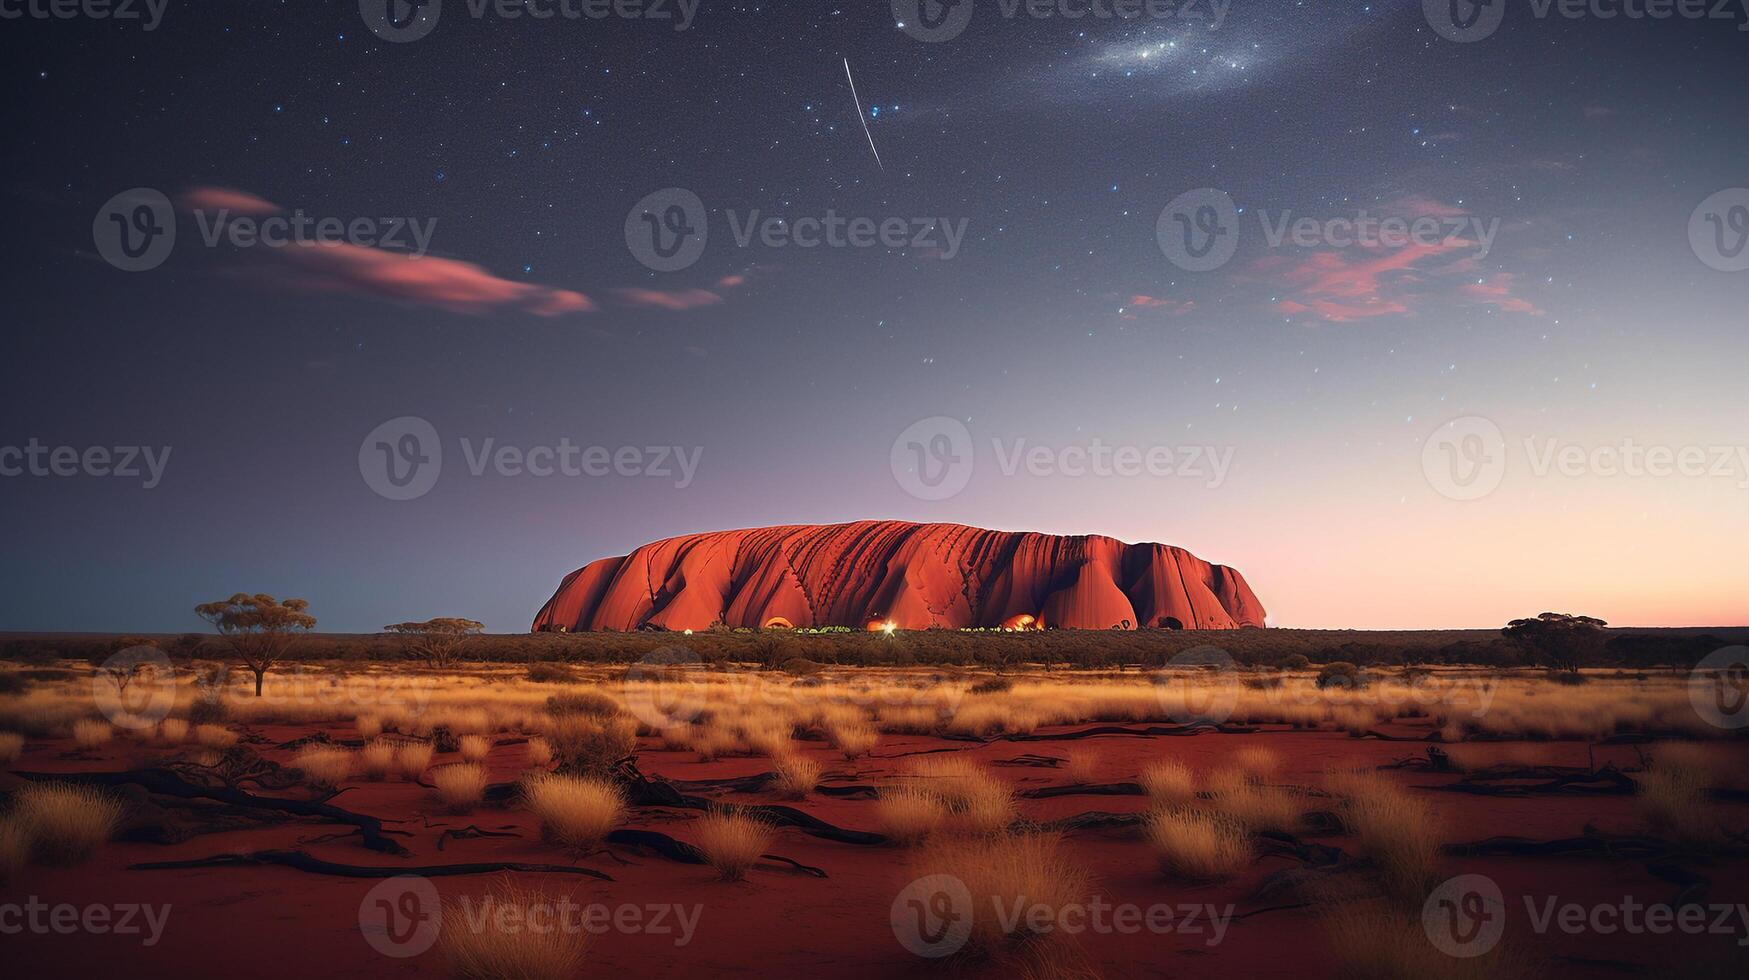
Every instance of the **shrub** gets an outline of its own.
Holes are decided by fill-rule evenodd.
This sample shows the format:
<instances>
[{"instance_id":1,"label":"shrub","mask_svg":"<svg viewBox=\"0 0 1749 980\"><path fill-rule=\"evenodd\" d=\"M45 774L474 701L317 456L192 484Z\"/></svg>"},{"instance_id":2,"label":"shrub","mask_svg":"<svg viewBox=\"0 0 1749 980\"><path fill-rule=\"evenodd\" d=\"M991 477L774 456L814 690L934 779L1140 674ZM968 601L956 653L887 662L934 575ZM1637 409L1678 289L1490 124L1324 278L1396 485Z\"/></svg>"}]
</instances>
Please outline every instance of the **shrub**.
<instances>
[{"instance_id":1,"label":"shrub","mask_svg":"<svg viewBox=\"0 0 1749 980\"><path fill-rule=\"evenodd\" d=\"M1707 777L1700 768L1669 763L1649 767L1638 776L1636 802L1641 817L1652 831L1665 834L1683 843L1703 846L1719 842L1721 835L1718 819L1706 796Z\"/></svg>"},{"instance_id":2,"label":"shrub","mask_svg":"<svg viewBox=\"0 0 1749 980\"><path fill-rule=\"evenodd\" d=\"M1342 819L1357 836L1359 853L1377 866L1388 895L1405 905L1419 908L1426 898L1428 889L1439 880L1440 837L1434 814L1429 804L1379 777L1362 776L1348 781Z\"/></svg>"},{"instance_id":3,"label":"shrub","mask_svg":"<svg viewBox=\"0 0 1749 980\"><path fill-rule=\"evenodd\" d=\"M881 735L874 729L858 725L833 728L828 734L834 746L838 748L847 760L853 760L865 754L878 744Z\"/></svg>"},{"instance_id":4,"label":"shrub","mask_svg":"<svg viewBox=\"0 0 1749 980\"><path fill-rule=\"evenodd\" d=\"M1300 822L1301 808L1298 796L1287 790L1276 787L1259 786L1248 781L1241 781L1215 790L1211 803L1212 809L1233 819L1252 832L1266 831L1289 832L1296 830Z\"/></svg>"},{"instance_id":5,"label":"shrub","mask_svg":"<svg viewBox=\"0 0 1749 980\"><path fill-rule=\"evenodd\" d=\"M528 761L531 766L544 769L551 764L554 756L551 744L543 737L536 736L528 739L526 746Z\"/></svg>"},{"instance_id":6,"label":"shrub","mask_svg":"<svg viewBox=\"0 0 1749 980\"><path fill-rule=\"evenodd\" d=\"M394 767L405 779L415 780L426 771L434 754L434 746L426 742L406 742L395 748Z\"/></svg>"},{"instance_id":7,"label":"shrub","mask_svg":"<svg viewBox=\"0 0 1749 980\"><path fill-rule=\"evenodd\" d=\"M969 951L991 953L1018 939L1049 939L1061 933L1049 931L1033 932L1030 917L1025 914L1010 922L986 909L1043 906L1053 911L1050 922L1054 926L1058 909L1087 900L1090 888L1087 874L1061 853L1059 836L1044 834L1026 834L1010 837L974 839L949 837L931 843L919 853L916 865L920 874L950 874L964 882L976 912L968 945Z\"/></svg>"},{"instance_id":8,"label":"shrub","mask_svg":"<svg viewBox=\"0 0 1749 980\"><path fill-rule=\"evenodd\" d=\"M546 663L536 663L529 666L526 673L526 679L531 682L538 683L571 683L577 680L577 674L568 667L556 664Z\"/></svg>"},{"instance_id":9,"label":"shrub","mask_svg":"<svg viewBox=\"0 0 1749 980\"><path fill-rule=\"evenodd\" d=\"M1226 880L1241 873L1249 866L1252 854L1248 837L1242 825L1231 818L1185 807L1178 807L1150 813L1144 820L1144 830L1166 873L1188 880L1201 882Z\"/></svg>"},{"instance_id":10,"label":"shrub","mask_svg":"<svg viewBox=\"0 0 1749 980\"><path fill-rule=\"evenodd\" d=\"M1182 763L1174 761L1156 761L1148 764L1139 775L1139 781L1155 807L1163 807L1192 802L1197 798L1197 783L1195 775L1189 767Z\"/></svg>"},{"instance_id":11,"label":"shrub","mask_svg":"<svg viewBox=\"0 0 1749 980\"><path fill-rule=\"evenodd\" d=\"M488 756L494 744L492 739L482 735L464 735L459 740L459 752L462 759L466 762L475 763L484 762Z\"/></svg>"},{"instance_id":12,"label":"shrub","mask_svg":"<svg viewBox=\"0 0 1749 980\"><path fill-rule=\"evenodd\" d=\"M582 965L589 936L588 930L564 927L502 929L498 922L532 923L542 921L542 915L549 915L558 899L505 882L493 888L490 907L495 911L480 925L465 906L445 904L438 946L453 976L470 980L565 980L583 975Z\"/></svg>"},{"instance_id":13,"label":"shrub","mask_svg":"<svg viewBox=\"0 0 1749 980\"><path fill-rule=\"evenodd\" d=\"M20 789L15 795L11 819L30 842L31 853L37 862L48 866L65 867L83 862L101 845L109 840L119 825L123 811L121 803L100 789L79 784L35 783Z\"/></svg>"},{"instance_id":14,"label":"shrub","mask_svg":"<svg viewBox=\"0 0 1749 980\"><path fill-rule=\"evenodd\" d=\"M91 719L81 719L74 722L72 726L73 741L82 749L93 749L110 741L113 736L113 728L108 723Z\"/></svg>"},{"instance_id":15,"label":"shrub","mask_svg":"<svg viewBox=\"0 0 1749 980\"><path fill-rule=\"evenodd\" d=\"M190 729L190 724L187 720L176 718L166 718L160 724L158 730L158 738L167 745L179 745L187 739Z\"/></svg>"},{"instance_id":16,"label":"shrub","mask_svg":"<svg viewBox=\"0 0 1749 980\"><path fill-rule=\"evenodd\" d=\"M15 733L0 733L0 765L9 765L18 759L22 753L25 741L22 735Z\"/></svg>"},{"instance_id":17,"label":"shrub","mask_svg":"<svg viewBox=\"0 0 1749 980\"><path fill-rule=\"evenodd\" d=\"M395 769L396 751L393 743L379 739L369 743L358 752L358 764L366 778L373 781L380 781Z\"/></svg>"},{"instance_id":18,"label":"shrub","mask_svg":"<svg viewBox=\"0 0 1749 980\"><path fill-rule=\"evenodd\" d=\"M555 717L545 736L559 762L558 771L574 775L608 775L620 761L636 754L637 748L636 724L627 719L615 718L600 720L590 715L572 714Z\"/></svg>"},{"instance_id":19,"label":"shrub","mask_svg":"<svg viewBox=\"0 0 1749 980\"><path fill-rule=\"evenodd\" d=\"M820 673L824 668L821 664L804 658L796 657L784 661L780 669L785 673L797 676L810 676Z\"/></svg>"},{"instance_id":20,"label":"shrub","mask_svg":"<svg viewBox=\"0 0 1749 980\"><path fill-rule=\"evenodd\" d=\"M786 754L774 758L774 766L777 777L775 785L780 796L790 799L802 799L817 787L823 766L812 759L800 754Z\"/></svg>"},{"instance_id":21,"label":"shrub","mask_svg":"<svg viewBox=\"0 0 1749 980\"><path fill-rule=\"evenodd\" d=\"M0 885L5 885L17 879L29 862L31 847L31 842L27 829L19 819L7 817L0 819Z\"/></svg>"},{"instance_id":22,"label":"shrub","mask_svg":"<svg viewBox=\"0 0 1749 980\"><path fill-rule=\"evenodd\" d=\"M301 770L312 785L331 788L337 786L349 776L353 765L353 753L345 748L319 747L304 750L292 760L293 767Z\"/></svg>"},{"instance_id":23,"label":"shrub","mask_svg":"<svg viewBox=\"0 0 1749 980\"><path fill-rule=\"evenodd\" d=\"M1315 682L1317 687L1321 689L1335 688L1348 689L1358 689L1367 686L1367 679L1353 662L1338 661L1324 665L1319 669Z\"/></svg>"},{"instance_id":24,"label":"shrub","mask_svg":"<svg viewBox=\"0 0 1749 980\"><path fill-rule=\"evenodd\" d=\"M980 695L1010 692L1013 685L1011 680L1005 677L991 677L972 684L968 689L968 694Z\"/></svg>"},{"instance_id":25,"label":"shrub","mask_svg":"<svg viewBox=\"0 0 1749 980\"><path fill-rule=\"evenodd\" d=\"M487 774L483 767L470 763L459 763L437 767L431 771L431 780L439 796L452 813L465 813L481 802L487 782Z\"/></svg>"},{"instance_id":26,"label":"shrub","mask_svg":"<svg viewBox=\"0 0 1749 980\"><path fill-rule=\"evenodd\" d=\"M624 799L617 785L606 780L544 773L528 780L523 787L524 803L541 822L543 838L576 850L585 850L597 846L621 819L624 811Z\"/></svg>"},{"instance_id":27,"label":"shrub","mask_svg":"<svg viewBox=\"0 0 1749 980\"><path fill-rule=\"evenodd\" d=\"M196 698L190 706L187 714L189 723L197 726L222 724L228 720L229 712L227 704L219 693L216 692Z\"/></svg>"},{"instance_id":28,"label":"shrub","mask_svg":"<svg viewBox=\"0 0 1749 980\"><path fill-rule=\"evenodd\" d=\"M546 701L547 712L556 718L573 715L580 715L596 719L608 719L620 714L620 704L609 696L593 691L583 691L550 696Z\"/></svg>"},{"instance_id":29,"label":"shrub","mask_svg":"<svg viewBox=\"0 0 1749 980\"><path fill-rule=\"evenodd\" d=\"M901 786L880 791L876 807L877 819L888 837L903 845L913 845L921 842L944 826L949 818L948 806L937 794L925 788L913 786Z\"/></svg>"},{"instance_id":30,"label":"shrub","mask_svg":"<svg viewBox=\"0 0 1749 980\"><path fill-rule=\"evenodd\" d=\"M774 834L770 824L755 818L722 810L715 810L696 820L694 827L695 846L725 882L743 880L746 871L755 865L771 844Z\"/></svg>"}]
</instances>

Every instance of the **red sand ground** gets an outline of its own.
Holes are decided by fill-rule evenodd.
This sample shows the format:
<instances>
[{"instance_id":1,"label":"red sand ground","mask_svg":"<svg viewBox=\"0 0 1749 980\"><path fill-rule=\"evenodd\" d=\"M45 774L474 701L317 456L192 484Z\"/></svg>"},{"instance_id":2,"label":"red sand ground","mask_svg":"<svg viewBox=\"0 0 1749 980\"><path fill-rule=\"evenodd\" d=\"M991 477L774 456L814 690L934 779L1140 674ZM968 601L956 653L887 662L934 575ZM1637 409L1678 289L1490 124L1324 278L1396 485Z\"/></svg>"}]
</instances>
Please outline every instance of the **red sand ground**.
<instances>
[{"instance_id":1,"label":"red sand ground","mask_svg":"<svg viewBox=\"0 0 1749 980\"><path fill-rule=\"evenodd\" d=\"M436 950L406 961L379 955L360 936L358 904L374 882L316 875L286 868L129 871L127 864L296 845L345 829L299 821L264 830L208 835L175 846L111 843L86 865L66 870L30 869L3 891L3 903L36 896L49 903L169 902L173 907L162 942L151 949L126 936L0 936L10 976L95 976L122 966L131 978L216 976L358 978L443 976L444 966ZM697 936L679 949L670 937L608 932L590 941L587 970L612 977L856 977L984 974L916 959L896 941L887 919L892 898L913 876L904 850L838 844L783 828L772 851L827 870L827 880L762 864L742 883L719 882L712 871L617 847L626 865L600 854L579 862L614 876L614 883L554 875L519 875L520 881L581 902L703 904ZM1648 874L1642 861L1582 857L1448 860L1449 873L1478 872L1498 880L1508 898L1508 944L1532 957L1541 976L1620 976L1616 971L1550 959L1559 956L1668 965L1745 938L1533 935L1520 895L1560 895L1563 901L1619 902L1625 894L1647 903L1670 902L1677 888ZM922 737L886 737L873 757L848 764L821 745L807 750L827 765L827 780L881 781L898 771L900 754L949 747L988 762L1030 753L1061 756L1069 747L1097 748L1111 781L1131 779L1149 759L1176 757L1201 770L1227 767L1230 753L1246 745L1270 746L1287 761L1278 781L1314 786L1328 767L1381 764L1423 752L1421 743L1355 740L1338 733L1278 731L1258 734L967 745ZM1236 922L1218 947L1194 936L1082 936L1081 943L1108 977L1319 977L1335 975L1314 915L1291 909ZM373 854L347 838L306 845L317 857L352 864L443 863L490 860L569 863L559 849L541 843L532 817L516 809L484 808L464 817L441 815L427 789L393 780L355 783L332 802L354 811L405 820L410 860ZM1623 797L1499 799L1429 791L1449 841L1500 835L1551 838L1578 834L1587 823L1609 833L1636 829L1632 800ZM1239 882L1194 888L1165 880L1132 829L1071 834L1068 848L1112 902L1240 904L1263 875L1290 862L1264 858ZM71 757L70 743L33 741L14 768L33 771L115 770L149 763L158 751L119 740L84 758ZM647 740L639 761L645 772L683 780L745 775L769 769L763 758L734 758L699 764L691 752L664 752ZM1143 798L1081 796L1021 802L1025 815L1050 819L1088 810L1139 810ZM877 830L873 802L811 798L799 806L841 827ZM1749 862L1733 858L1706 871L1713 881L1706 903L1749 903ZM692 811L635 810L628 825L687 838ZM435 848L440 831L470 825L520 831L521 838L460 840ZM495 781L523 772L524 748L514 744L495 749L489 763ZM1061 784L1065 777L1053 769L997 767L1021 788ZM436 879L444 899L486 893L490 877ZM1586 764L1585 744L1551 746L1563 764ZM311 732L311 728L258 728L273 744ZM1596 749L1599 761L1636 762L1633 748ZM1436 786L1450 776L1397 773L1406 786ZM1749 765L1749 747L1738 742L1729 749ZM354 737L349 727L332 727L335 738ZM1732 818L1741 827L1746 808L1736 807ZM737 802L772 802L738 794Z\"/></svg>"}]
</instances>

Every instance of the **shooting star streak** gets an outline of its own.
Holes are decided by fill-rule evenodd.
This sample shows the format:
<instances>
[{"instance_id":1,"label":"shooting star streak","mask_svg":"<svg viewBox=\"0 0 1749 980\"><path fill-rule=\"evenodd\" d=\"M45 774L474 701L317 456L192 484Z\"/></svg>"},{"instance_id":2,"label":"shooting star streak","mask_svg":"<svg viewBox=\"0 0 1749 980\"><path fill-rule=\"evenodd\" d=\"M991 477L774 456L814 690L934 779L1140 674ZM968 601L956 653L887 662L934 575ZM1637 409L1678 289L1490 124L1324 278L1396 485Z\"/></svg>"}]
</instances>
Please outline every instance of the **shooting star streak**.
<instances>
[{"instance_id":1,"label":"shooting star streak","mask_svg":"<svg viewBox=\"0 0 1749 980\"><path fill-rule=\"evenodd\" d=\"M859 97L856 91L848 59L846 57L844 64L856 107L858 117L879 167L884 174L884 165L881 161L865 116L861 107Z\"/></svg>"}]
</instances>

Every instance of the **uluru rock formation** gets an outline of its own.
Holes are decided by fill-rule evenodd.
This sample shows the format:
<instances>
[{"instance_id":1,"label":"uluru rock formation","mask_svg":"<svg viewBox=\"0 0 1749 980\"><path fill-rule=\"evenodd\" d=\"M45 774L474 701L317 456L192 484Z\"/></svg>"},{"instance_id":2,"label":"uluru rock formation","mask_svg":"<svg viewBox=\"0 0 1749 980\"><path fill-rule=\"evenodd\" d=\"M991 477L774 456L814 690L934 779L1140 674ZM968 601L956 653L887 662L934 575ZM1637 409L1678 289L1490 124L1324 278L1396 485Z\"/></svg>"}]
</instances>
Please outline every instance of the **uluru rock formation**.
<instances>
[{"instance_id":1,"label":"uluru rock formation","mask_svg":"<svg viewBox=\"0 0 1749 980\"><path fill-rule=\"evenodd\" d=\"M626 556L600 559L565 577L533 622L534 630L702 630L718 624L728 627L894 627L905 630L968 627L1121 629L1150 628L1221 629L1264 625L1265 610L1237 570L1204 561L1177 547L1152 543L1129 545L1109 537L994 531L951 524L864 521L846 524L783 526L683 535L644 545Z\"/></svg>"}]
</instances>

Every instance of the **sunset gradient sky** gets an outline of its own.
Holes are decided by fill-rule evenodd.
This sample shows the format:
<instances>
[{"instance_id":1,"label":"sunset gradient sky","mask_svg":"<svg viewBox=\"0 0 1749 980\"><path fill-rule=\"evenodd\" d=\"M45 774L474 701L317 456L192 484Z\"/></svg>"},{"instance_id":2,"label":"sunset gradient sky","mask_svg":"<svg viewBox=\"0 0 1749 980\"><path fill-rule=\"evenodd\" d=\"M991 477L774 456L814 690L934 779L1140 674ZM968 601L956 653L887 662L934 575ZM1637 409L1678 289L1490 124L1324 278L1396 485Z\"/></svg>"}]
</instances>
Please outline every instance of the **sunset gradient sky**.
<instances>
[{"instance_id":1,"label":"sunset gradient sky","mask_svg":"<svg viewBox=\"0 0 1749 980\"><path fill-rule=\"evenodd\" d=\"M984 2L964 35L933 44L906 35L884 3L705 3L693 24L475 20L454 0L428 38L391 44L370 33L353 5L171 7L156 31L112 22L7 22L0 57L18 111L7 141L6 329L0 336L0 446L171 446L164 480L0 475L0 630L198 631L194 604L242 590L307 597L324 630L367 631L401 620L461 614L520 631L567 571L662 536L743 526L891 518L1169 542L1242 571L1281 627L1487 627L1553 608L1626 625L1731 625L1749 622L1748 273L1712 269L1690 242L1690 219L1704 199L1749 184L1749 36L1730 23L1511 19L1476 44L1442 39L1414 3L1233 2L1224 22L1008 20ZM234 214L435 219L427 258L369 246L206 247L195 210L224 205ZM470 475L458 440L504 446L680 447L701 452L696 478ZM1211 446L1232 459L1224 479L1004 473L992 441L1056 448ZM739 246L732 228L751 215L964 220L959 248ZM1465 236L1422 247L1269 244L1261 218L1353 216L1435 216L1492 231L1490 249ZM120 272L93 247L93 218L116 193L143 186L178 203L176 251L151 272ZM686 270L655 272L627 250L627 211L666 186L693 190L711 212L705 253ZM1175 268L1155 237L1163 208L1198 187L1224 190L1241 210L1238 253L1212 272ZM443 440L443 474L417 500L386 500L360 472L360 442L387 419L422 417ZM943 501L913 496L890 462L900 432L937 415L961 421L974 442L965 490ZM1473 416L1498 426L1499 488L1475 500L1451 499L1424 463L1427 440ZM1554 447L1697 447L1709 473L1657 476L1537 470ZM848 57L869 129L865 137L844 72Z\"/></svg>"}]
</instances>

